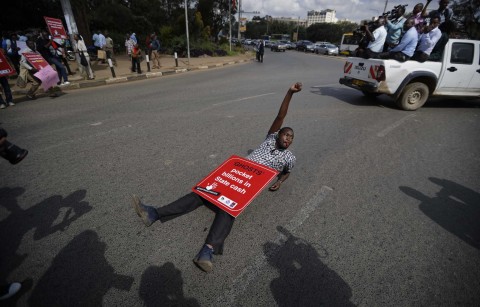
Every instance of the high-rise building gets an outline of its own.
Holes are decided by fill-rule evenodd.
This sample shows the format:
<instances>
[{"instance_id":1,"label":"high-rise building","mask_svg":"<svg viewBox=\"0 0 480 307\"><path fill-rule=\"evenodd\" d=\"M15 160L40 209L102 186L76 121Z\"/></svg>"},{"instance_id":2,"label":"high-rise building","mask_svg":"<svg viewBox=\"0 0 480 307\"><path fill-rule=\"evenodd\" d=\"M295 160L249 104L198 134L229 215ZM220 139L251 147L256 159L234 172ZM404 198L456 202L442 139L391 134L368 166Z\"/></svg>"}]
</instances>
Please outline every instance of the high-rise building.
<instances>
[{"instance_id":1,"label":"high-rise building","mask_svg":"<svg viewBox=\"0 0 480 307\"><path fill-rule=\"evenodd\" d=\"M320 11L316 11L312 10L313 11L308 11L307 16L307 27L308 27L313 24L318 23L335 23L337 22L337 18L335 16L336 12L337 11L329 9L325 9L327 10Z\"/></svg>"}]
</instances>

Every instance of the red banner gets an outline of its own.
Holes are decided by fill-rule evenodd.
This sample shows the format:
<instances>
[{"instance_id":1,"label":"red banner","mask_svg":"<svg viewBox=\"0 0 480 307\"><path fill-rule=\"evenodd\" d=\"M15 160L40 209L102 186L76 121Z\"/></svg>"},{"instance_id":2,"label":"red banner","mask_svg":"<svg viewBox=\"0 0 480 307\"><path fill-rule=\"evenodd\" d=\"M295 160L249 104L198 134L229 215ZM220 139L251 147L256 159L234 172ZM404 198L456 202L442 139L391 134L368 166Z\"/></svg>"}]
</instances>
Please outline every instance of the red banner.
<instances>
[{"instance_id":1,"label":"red banner","mask_svg":"<svg viewBox=\"0 0 480 307\"><path fill-rule=\"evenodd\" d=\"M3 53L4 52L0 52L0 77L8 76L16 74L16 72L15 70L10 64Z\"/></svg>"},{"instance_id":2,"label":"red banner","mask_svg":"<svg viewBox=\"0 0 480 307\"><path fill-rule=\"evenodd\" d=\"M67 35L65 29L61 20L59 19L44 16L44 18L52 38L57 38L66 39Z\"/></svg>"},{"instance_id":3,"label":"red banner","mask_svg":"<svg viewBox=\"0 0 480 307\"><path fill-rule=\"evenodd\" d=\"M197 194L201 196L234 217L238 216L278 173L276 170L243 158L236 156L232 156L191 189Z\"/></svg>"},{"instance_id":4,"label":"red banner","mask_svg":"<svg viewBox=\"0 0 480 307\"><path fill-rule=\"evenodd\" d=\"M26 58L29 63L37 70L41 70L43 68L50 65L48 63L40 54L31 52L24 52L22 55Z\"/></svg>"}]
</instances>

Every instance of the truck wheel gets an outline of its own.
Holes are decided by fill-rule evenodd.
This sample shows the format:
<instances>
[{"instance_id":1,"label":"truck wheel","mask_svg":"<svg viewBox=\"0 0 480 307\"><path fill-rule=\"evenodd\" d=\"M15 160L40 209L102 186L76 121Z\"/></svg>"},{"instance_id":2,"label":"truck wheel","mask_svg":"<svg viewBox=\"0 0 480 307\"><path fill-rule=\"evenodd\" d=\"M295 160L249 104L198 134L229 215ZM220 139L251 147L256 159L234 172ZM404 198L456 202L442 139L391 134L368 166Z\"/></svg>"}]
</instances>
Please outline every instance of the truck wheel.
<instances>
[{"instance_id":1,"label":"truck wheel","mask_svg":"<svg viewBox=\"0 0 480 307\"><path fill-rule=\"evenodd\" d=\"M419 82L413 82L415 83L408 84L403 90L399 98L395 101L398 107L404 110L412 111L417 109L423 106L429 96L429 89L427 85L423 83Z\"/></svg>"},{"instance_id":2,"label":"truck wheel","mask_svg":"<svg viewBox=\"0 0 480 307\"><path fill-rule=\"evenodd\" d=\"M371 98L375 98L379 96L380 94L381 96L381 93L377 93L365 91L362 91L362 93L363 93L365 97Z\"/></svg>"}]
</instances>

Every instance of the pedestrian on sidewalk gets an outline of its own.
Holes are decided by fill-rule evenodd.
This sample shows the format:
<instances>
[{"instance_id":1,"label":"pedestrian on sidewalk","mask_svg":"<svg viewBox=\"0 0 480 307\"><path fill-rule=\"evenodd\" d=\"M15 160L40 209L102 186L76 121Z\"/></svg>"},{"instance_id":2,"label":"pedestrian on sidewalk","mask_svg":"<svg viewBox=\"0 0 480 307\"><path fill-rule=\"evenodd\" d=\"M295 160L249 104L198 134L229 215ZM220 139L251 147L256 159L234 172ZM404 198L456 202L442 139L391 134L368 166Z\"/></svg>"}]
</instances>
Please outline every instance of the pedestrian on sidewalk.
<instances>
[{"instance_id":1,"label":"pedestrian on sidewalk","mask_svg":"<svg viewBox=\"0 0 480 307\"><path fill-rule=\"evenodd\" d=\"M161 65L160 64L160 50L161 46L157 36L155 34L151 42L151 47L152 51L151 55L153 67L153 69L159 69Z\"/></svg>"},{"instance_id":2,"label":"pedestrian on sidewalk","mask_svg":"<svg viewBox=\"0 0 480 307\"><path fill-rule=\"evenodd\" d=\"M79 55L79 60L78 65L80 73L82 76L86 76L87 80L93 80L95 77L93 71L91 67L90 56L89 58L88 50L86 46L82 36L79 34L74 34L74 39L76 42L76 51Z\"/></svg>"},{"instance_id":3,"label":"pedestrian on sidewalk","mask_svg":"<svg viewBox=\"0 0 480 307\"><path fill-rule=\"evenodd\" d=\"M107 59L111 59L113 63L113 65L117 66L116 60L114 54L114 45L113 40L110 36L108 32L109 31L105 31L105 48Z\"/></svg>"},{"instance_id":4,"label":"pedestrian on sidewalk","mask_svg":"<svg viewBox=\"0 0 480 307\"><path fill-rule=\"evenodd\" d=\"M278 190L283 182L289 177L290 172L294 166L296 160L294 155L287 149L293 141L294 134L292 128L286 127L282 127L284 119L287 114L290 101L294 93L301 91L302 87L302 83L296 83L290 87L282 102L277 115L272 124L267 134L265 141L246 158L250 160L275 169L281 173L278 181L269 188L272 192ZM209 206L212 204L197 194L193 192L165 206L156 209L152 206L144 205L138 197L134 195L132 197L133 205L136 212L141 218L147 227L151 225L158 220L165 222L170 219L185 214L194 210L203 205ZM213 267L213 254L222 254L224 242L232 228L235 218L219 208L212 205L216 210L216 214L208 235L204 244L200 251L193 260L196 265L202 270L209 273Z\"/></svg>"},{"instance_id":5,"label":"pedestrian on sidewalk","mask_svg":"<svg viewBox=\"0 0 480 307\"><path fill-rule=\"evenodd\" d=\"M140 65L142 53L140 47L139 48L138 44L135 44L132 50L131 59L132 64L131 71L140 74L142 73Z\"/></svg>"}]
</instances>

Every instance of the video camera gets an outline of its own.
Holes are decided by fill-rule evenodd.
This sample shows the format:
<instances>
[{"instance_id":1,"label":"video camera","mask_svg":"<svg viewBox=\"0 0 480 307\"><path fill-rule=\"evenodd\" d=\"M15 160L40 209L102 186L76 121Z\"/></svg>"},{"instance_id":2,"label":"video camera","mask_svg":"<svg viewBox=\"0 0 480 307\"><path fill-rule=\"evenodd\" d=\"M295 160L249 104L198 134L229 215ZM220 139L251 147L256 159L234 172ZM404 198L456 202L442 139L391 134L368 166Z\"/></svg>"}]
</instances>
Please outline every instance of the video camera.
<instances>
[{"instance_id":1,"label":"video camera","mask_svg":"<svg viewBox=\"0 0 480 307\"><path fill-rule=\"evenodd\" d=\"M409 4L405 4L401 5L394 6L394 8L390 11L385 12L382 16L385 18L386 18L389 20L395 19L398 11L399 9L403 8L404 13L405 11L405 10L408 5Z\"/></svg>"},{"instance_id":2,"label":"video camera","mask_svg":"<svg viewBox=\"0 0 480 307\"><path fill-rule=\"evenodd\" d=\"M9 161L12 164L17 164L23 160L25 158L28 153L28 151L17 146L5 140L2 145L1 143L0 146L0 156L5 159ZM0 129L0 139L5 138L8 136L7 131L1 128Z\"/></svg>"}]
</instances>

